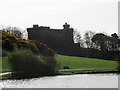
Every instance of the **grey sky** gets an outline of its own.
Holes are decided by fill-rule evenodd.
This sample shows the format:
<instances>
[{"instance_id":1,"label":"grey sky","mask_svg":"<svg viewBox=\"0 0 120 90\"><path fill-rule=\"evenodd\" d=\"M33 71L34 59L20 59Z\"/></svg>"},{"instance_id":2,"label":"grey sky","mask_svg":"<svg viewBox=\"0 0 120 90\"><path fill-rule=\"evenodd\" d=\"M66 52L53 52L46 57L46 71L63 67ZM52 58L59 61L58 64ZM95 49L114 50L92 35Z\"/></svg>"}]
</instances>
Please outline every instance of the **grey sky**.
<instances>
[{"instance_id":1,"label":"grey sky","mask_svg":"<svg viewBox=\"0 0 120 90\"><path fill-rule=\"evenodd\" d=\"M0 13L1 11L0 18L0 25L10 26L14 26L19 27L23 29L25 29L28 27L32 27L33 24L39 24L39 26L49 26L52 28L62 28L62 25L66 22L67 22L75 29L81 32L82 33L86 31L87 30L91 30L97 32L105 32L109 34L114 33L118 33L118 1L120 0L0 0Z\"/></svg>"}]
</instances>

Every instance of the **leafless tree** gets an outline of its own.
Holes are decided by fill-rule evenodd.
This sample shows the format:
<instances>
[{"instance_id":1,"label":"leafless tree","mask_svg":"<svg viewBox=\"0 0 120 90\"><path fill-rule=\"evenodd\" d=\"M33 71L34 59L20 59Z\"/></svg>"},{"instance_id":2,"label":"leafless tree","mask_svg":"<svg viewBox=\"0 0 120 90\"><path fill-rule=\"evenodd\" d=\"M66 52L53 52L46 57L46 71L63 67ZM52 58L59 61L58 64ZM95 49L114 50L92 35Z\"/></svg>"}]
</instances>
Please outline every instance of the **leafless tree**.
<instances>
[{"instance_id":1,"label":"leafless tree","mask_svg":"<svg viewBox=\"0 0 120 90\"><path fill-rule=\"evenodd\" d=\"M81 44L80 45L80 47L84 47L84 43L82 39L81 33L76 30L75 30L73 34L74 34L74 38L73 36L74 40L74 42L77 43Z\"/></svg>"},{"instance_id":2,"label":"leafless tree","mask_svg":"<svg viewBox=\"0 0 120 90\"><path fill-rule=\"evenodd\" d=\"M16 27L13 27L9 26L4 28L3 29L3 30L9 33L14 35L19 38L22 38L23 34L20 28Z\"/></svg>"},{"instance_id":3,"label":"leafless tree","mask_svg":"<svg viewBox=\"0 0 120 90\"><path fill-rule=\"evenodd\" d=\"M84 35L85 46L88 48L93 48L93 46L92 39L95 34L95 32L91 31L86 31Z\"/></svg>"}]
</instances>

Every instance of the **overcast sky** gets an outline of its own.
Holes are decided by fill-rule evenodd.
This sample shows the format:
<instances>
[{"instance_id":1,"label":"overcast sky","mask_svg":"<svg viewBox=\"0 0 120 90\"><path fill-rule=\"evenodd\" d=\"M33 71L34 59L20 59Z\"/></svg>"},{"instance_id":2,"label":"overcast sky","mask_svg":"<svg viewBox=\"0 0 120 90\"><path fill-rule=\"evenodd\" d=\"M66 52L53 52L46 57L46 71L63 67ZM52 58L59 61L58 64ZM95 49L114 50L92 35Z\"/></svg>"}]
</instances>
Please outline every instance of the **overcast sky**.
<instances>
[{"instance_id":1,"label":"overcast sky","mask_svg":"<svg viewBox=\"0 0 120 90\"><path fill-rule=\"evenodd\" d=\"M83 33L87 30L91 30L97 32L105 32L109 34L114 33L118 33L118 1L120 0L0 0L0 26L14 26L19 27L23 29L25 29L29 27L32 27L33 24L37 24L40 26L50 26L51 28L55 28L59 29L63 28L63 24L66 22L70 24L72 28L73 28Z\"/></svg>"}]
</instances>

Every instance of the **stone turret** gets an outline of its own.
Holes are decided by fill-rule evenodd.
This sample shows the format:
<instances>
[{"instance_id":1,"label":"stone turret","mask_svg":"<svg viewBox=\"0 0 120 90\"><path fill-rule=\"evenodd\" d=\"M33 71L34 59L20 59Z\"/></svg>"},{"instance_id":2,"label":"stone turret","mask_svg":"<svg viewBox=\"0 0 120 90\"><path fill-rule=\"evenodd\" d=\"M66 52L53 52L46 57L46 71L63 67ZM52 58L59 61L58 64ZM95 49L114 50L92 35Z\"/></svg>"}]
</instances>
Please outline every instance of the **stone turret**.
<instances>
[{"instance_id":1,"label":"stone turret","mask_svg":"<svg viewBox=\"0 0 120 90\"><path fill-rule=\"evenodd\" d=\"M33 28L38 28L39 27L37 23L36 25L33 25Z\"/></svg>"},{"instance_id":2,"label":"stone turret","mask_svg":"<svg viewBox=\"0 0 120 90\"><path fill-rule=\"evenodd\" d=\"M70 29L70 25L68 23L67 25L67 21L63 26L64 29L66 30Z\"/></svg>"}]
</instances>

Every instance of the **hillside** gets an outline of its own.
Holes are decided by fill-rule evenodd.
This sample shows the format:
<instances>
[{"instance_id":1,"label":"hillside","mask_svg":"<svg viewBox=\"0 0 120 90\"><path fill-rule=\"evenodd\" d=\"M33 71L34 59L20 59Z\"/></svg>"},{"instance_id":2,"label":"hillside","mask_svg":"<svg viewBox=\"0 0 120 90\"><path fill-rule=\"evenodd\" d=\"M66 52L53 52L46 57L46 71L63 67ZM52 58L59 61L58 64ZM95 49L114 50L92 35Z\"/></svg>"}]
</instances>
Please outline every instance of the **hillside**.
<instances>
[{"instance_id":1,"label":"hillside","mask_svg":"<svg viewBox=\"0 0 120 90\"><path fill-rule=\"evenodd\" d=\"M93 69L100 68L104 68L108 69L108 68L112 69L117 68L117 61L111 61L99 59L88 58L82 57L67 56L61 55L56 55L55 57L58 62L59 66L59 70L63 69L64 66L68 66L70 69L68 70L73 69ZM2 62L2 66L3 72L7 72L11 71L9 66L8 59L7 57L3 57L2 61L1 59L0 62Z\"/></svg>"},{"instance_id":2,"label":"hillside","mask_svg":"<svg viewBox=\"0 0 120 90\"><path fill-rule=\"evenodd\" d=\"M61 55L57 55L56 58L58 62L60 65L60 69L63 69L63 66L67 66L71 69L79 69L94 68L116 68L117 66L117 62L115 61L111 61L99 59L89 58L81 57L67 56Z\"/></svg>"}]
</instances>

